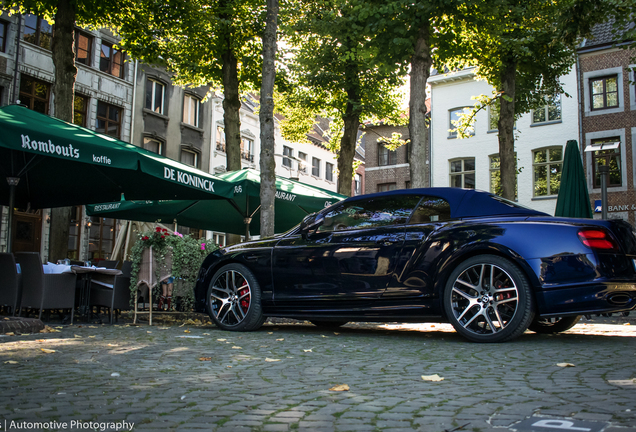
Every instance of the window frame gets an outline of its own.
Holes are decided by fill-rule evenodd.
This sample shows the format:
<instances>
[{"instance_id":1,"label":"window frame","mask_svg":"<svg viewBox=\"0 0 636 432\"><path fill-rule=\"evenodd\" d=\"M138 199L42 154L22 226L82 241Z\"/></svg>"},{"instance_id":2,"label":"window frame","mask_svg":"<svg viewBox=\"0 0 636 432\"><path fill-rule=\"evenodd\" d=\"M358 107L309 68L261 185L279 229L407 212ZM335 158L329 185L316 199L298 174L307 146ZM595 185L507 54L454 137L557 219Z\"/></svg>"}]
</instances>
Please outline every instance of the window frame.
<instances>
[{"instance_id":1,"label":"window frame","mask_svg":"<svg viewBox=\"0 0 636 432\"><path fill-rule=\"evenodd\" d=\"M121 134L123 122L123 117L124 109L115 105L110 104L104 101L98 100L97 103L96 118L95 131L105 135L114 137L121 140ZM110 119L110 112L111 108L117 110L119 115L119 122L115 122ZM107 112L106 117L100 117L99 111L99 104L103 104L107 107ZM117 124L117 135L112 135L108 133L108 129L111 124ZM103 131L98 126L100 120L105 121L105 127Z\"/></svg>"},{"instance_id":2,"label":"window frame","mask_svg":"<svg viewBox=\"0 0 636 432\"><path fill-rule=\"evenodd\" d=\"M449 159L449 187L459 187L467 189L476 189L476 157L460 157L460 158ZM453 162L458 162L456 161L461 161L461 171L453 172L451 168ZM471 174L473 175L473 187L471 188L466 186L466 176ZM461 186L453 186L453 177L461 176ZM472 160L473 166L474 168L471 170L466 170L465 164L467 160Z\"/></svg>"},{"instance_id":3,"label":"window frame","mask_svg":"<svg viewBox=\"0 0 636 432\"><path fill-rule=\"evenodd\" d=\"M220 125L217 124L216 129L216 135L215 140L216 150L225 153L226 151L226 144L224 127Z\"/></svg>"},{"instance_id":4,"label":"window frame","mask_svg":"<svg viewBox=\"0 0 636 432\"><path fill-rule=\"evenodd\" d=\"M610 170L610 174L607 185L608 188L619 188L623 186L623 172L622 163L623 155L621 136L612 136L608 137L592 139L589 146L593 146L609 142L619 142L619 146L615 149L609 150L603 150L591 151L592 173L592 189L600 189L601 185L600 174L597 169L597 161L604 159L606 160L606 164L612 159L618 158L616 170ZM611 172L618 172L620 180L620 183L611 183ZM604 154L598 154L602 152Z\"/></svg>"},{"instance_id":5,"label":"window frame","mask_svg":"<svg viewBox=\"0 0 636 432\"><path fill-rule=\"evenodd\" d=\"M254 162L254 139L247 137L242 136L240 144L241 152L241 157L242 159L250 162ZM246 143L247 144L247 151L245 148Z\"/></svg>"},{"instance_id":6,"label":"window frame","mask_svg":"<svg viewBox=\"0 0 636 432\"><path fill-rule=\"evenodd\" d=\"M90 102L90 98L87 96L75 93L73 103L73 123L80 126L84 127L88 127L89 110ZM83 111L78 110L76 104L76 99L84 101ZM84 121L81 123L75 122L78 115L82 116Z\"/></svg>"},{"instance_id":7,"label":"window frame","mask_svg":"<svg viewBox=\"0 0 636 432\"><path fill-rule=\"evenodd\" d=\"M551 97L549 101L539 109L535 109L531 110L530 116L531 120L531 127L541 125L561 123L563 118L563 111L562 98L561 93L555 97ZM559 110L559 114L558 118L554 119L549 119L550 113L550 107L557 106L558 104ZM545 120L535 121L535 113L539 112L543 112Z\"/></svg>"},{"instance_id":8,"label":"window frame","mask_svg":"<svg viewBox=\"0 0 636 432\"><path fill-rule=\"evenodd\" d=\"M590 108L591 111L601 111L611 109L619 108L621 104L620 103L620 97L619 74L612 74L595 77L591 77L589 80ZM610 93L616 93L616 105L611 105L611 106L607 104L607 97L608 93L606 89L607 87L607 80L615 77L616 81L616 91ZM603 106L598 108L594 108L594 95L602 94L603 98ZM602 93L598 93L594 93L594 83L598 81L603 81L603 89Z\"/></svg>"},{"instance_id":9,"label":"window frame","mask_svg":"<svg viewBox=\"0 0 636 432\"><path fill-rule=\"evenodd\" d=\"M458 135L457 131L453 131L451 130L457 127L453 123L453 119L452 117L454 112L462 111L463 114L467 110L471 110L471 107L467 106L459 107L453 108L448 110L448 122L449 127L448 132L449 134L447 138L450 139L457 139ZM475 136L475 129L474 122L470 129L470 136Z\"/></svg>"},{"instance_id":10,"label":"window frame","mask_svg":"<svg viewBox=\"0 0 636 432\"><path fill-rule=\"evenodd\" d=\"M394 190L398 189L397 188L397 183L395 182L388 182L386 183L380 183L376 185L377 191L378 192L386 192Z\"/></svg>"},{"instance_id":11,"label":"window frame","mask_svg":"<svg viewBox=\"0 0 636 432\"><path fill-rule=\"evenodd\" d=\"M312 158L312 176L319 178L320 178L320 169L321 161L319 158L313 157Z\"/></svg>"},{"instance_id":12,"label":"window frame","mask_svg":"<svg viewBox=\"0 0 636 432\"><path fill-rule=\"evenodd\" d=\"M0 31L0 52L6 53L6 42L8 30L10 23L7 21L0 19L0 26L2 26L2 28Z\"/></svg>"},{"instance_id":13,"label":"window frame","mask_svg":"<svg viewBox=\"0 0 636 432\"><path fill-rule=\"evenodd\" d=\"M188 147L181 147L179 156L179 160L180 162L192 167L197 168L198 168L199 160L199 152L192 148ZM192 165L187 162L183 161L183 157L181 156L185 153L193 154L194 158L194 165Z\"/></svg>"},{"instance_id":14,"label":"window frame","mask_svg":"<svg viewBox=\"0 0 636 432\"><path fill-rule=\"evenodd\" d=\"M283 153L282 166L291 169L292 167L293 150L291 147L283 145Z\"/></svg>"},{"instance_id":15,"label":"window frame","mask_svg":"<svg viewBox=\"0 0 636 432\"><path fill-rule=\"evenodd\" d=\"M39 16L34 14L24 14L23 17L25 18L24 25L24 30L22 34L22 39L23 41L47 50L50 51L52 50L52 41L54 30L54 26ZM36 17L36 23L35 32L29 34L35 34L35 41L30 41L24 36L27 36L26 31L27 28L31 29L32 27L27 27L27 17ZM48 46L43 45L42 34L42 22L45 22L50 28L50 38ZM44 32L45 35L49 33Z\"/></svg>"},{"instance_id":16,"label":"window frame","mask_svg":"<svg viewBox=\"0 0 636 432\"><path fill-rule=\"evenodd\" d=\"M326 162L325 165L325 180L331 182L333 182L333 174L334 164L329 162Z\"/></svg>"},{"instance_id":17,"label":"window frame","mask_svg":"<svg viewBox=\"0 0 636 432\"><path fill-rule=\"evenodd\" d=\"M196 128L200 128L201 103L201 99L197 96L191 93L185 93L183 99L183 109L182 122L187 125ZM187 104L186 100L190 100L195 102L194 106L195 110L194 116L192 116L191 110L192 104ZM189 122L191 116L195 118L195 123ZM186 119L186 106L188 109L188 119Z\"/></svg>"},{"instance_id":18,"label":"window frame","mask_svg":"<svg viewBox=\"0 0 636 432\"><path fill-rule=\"evenodd\" d=\"M558 196L558 189L555 194L551 189L551 171L550 166L555 165L559 165L559 190L561 183L563 170L564 146L547 146L539 148L532 149L532 198L553 198ZM537 195L536 186L536 168L546 166L546 195ZM561 149L561 157L560 161L555 161L550 159L550 151L556 149ZM546 162L535 162L535 154L540 151L547 153Z\"/></svg>"},{"instance_id":19,"label":"window frame","mask_svg":"<svg viewBox=\"0 0 636 432\"><path fill-rule=\"evenodd\" d=\"M298 160L299 158L298 165L298 172L305 174L307 174L307 154L303 152L298 151Z\"/></svg>"},{"instance_id":20,"label":"window frame","mask_svg":"<svg viewBox=\"0 0 636 432\"><path fill-rule=\"evenodd\" d=\"M148 77L146 81L145 97L144 108L155 114L164 115L166 99L165 95L166 93L166 84L162 81L156 78L152 77ZM157 86L161 86L161 97L160 110L156 112L155 108L154 108L157 102L156 98L157 94ZM148 89L149 84L152 88ZM151 103L149 108L148 103Z\"/></svg>"},{"instance_id":21,"label":"window frame","mask_svg":"<svg viewBox=\"0 0 636 432\"><path fill-rule=\"evenodd\" d=\"M122 79L124 78L125 52L114 47L115 44L102 40L100 47L100 55L99 70L112 76ZM114 65L119 65L119 74L114 73ZM104 54L104 47L108 47L109 51L108 58ZM116 57L117 53L121 55L121 62L116 62ZM108 61L107 67L104 67L104 61Z\"/></svg>"},{"instance_id":22,"label":"window frame","mask_svg":"<svg viewBox=\"0 0 636 432\"><path fill-rule=\"evenodd\" d=\"M397 164L397 150L391 150L386 147L386 143L381 141L382 142L378 142L378 166L389 166Z\"/></svg>"},{"instance_id":23,"label":"window frame","mask_svg":"<svg viewBox=\"0 0 636 432\"><path fill-rule=\"evenodd\" d=\"M143 138L142 147L147 150L149 151L163 156L164 154L165 145L165 141L155 136L144 136ZM157 152L149 148L147 141L153 141L157 143L158 143L158 147L159 151Z\"/></svg>"},{"instance_id":24,"label":"window frame","mask_svg":"<svg viewBox=\"0 0 636 432\"><path fill-rule=\"evenodd\" d=\"M27 107L35 112L34 106L36 101L44 102L45 110L44 114L48 114L50 110L50 101L51 97L52 87L51 83L47 82L25 74L21 74L20 79L20 84L19 95L20 103L26 105L24 103L23 96L29 98L30 101ZM39 84L37 83L43 84L46 88L46 98L44 99L36 95L35 88L35 84ZM32 84L30 87L30 93L27 93L22 89L25 78L31 80Z\"/></svg>"},{"instance_id":25,"label":"window frame","mask_svg":"<svg viewBox=\"0 0 636 432\"><path fill-rule=\"evenodd\" d=\"M74 40L75 62L83 65L91 68L93 57L92 59L93 49L94 36L80 29L76 28L74 34ZM79 41L80 37L85 37L88 41L88 48L86 51L86 64L80 59L79 54L80 50L79 45Z\"/></svg>"}]
</instances>

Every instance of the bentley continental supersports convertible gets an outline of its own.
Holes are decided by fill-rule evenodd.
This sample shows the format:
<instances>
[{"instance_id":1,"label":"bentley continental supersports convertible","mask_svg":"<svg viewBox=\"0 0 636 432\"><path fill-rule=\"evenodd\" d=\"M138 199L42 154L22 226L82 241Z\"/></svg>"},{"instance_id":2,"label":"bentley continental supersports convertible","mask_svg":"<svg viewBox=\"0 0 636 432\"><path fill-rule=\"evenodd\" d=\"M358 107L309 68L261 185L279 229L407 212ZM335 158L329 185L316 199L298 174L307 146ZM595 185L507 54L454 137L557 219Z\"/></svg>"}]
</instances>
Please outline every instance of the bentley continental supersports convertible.
<instances>
[{"instance_id":1,"label":"bentley continental supersports convertible","mask_svg":"<svg viewBox=\"0 0 636 432\"><path fill-rule=\"evenodd\" d=\"M319 326L337 327L351 321L380 322L450 322L458 333L475 342L501 342L518 337L528 329L541 333L563 332L575 325L582 315L627 312L636 308L636 238L631 226L625 221L558 218L523 207L486 192L454 188L427 188L402 190L352 197L306 217L298 226L281 235L219 249L208 256L201 267L195 289L196 310L207 312L217 326L225 330L248 331L258 329L268 317L283 317L307 320Z\"/></svg>"}]
</instances>

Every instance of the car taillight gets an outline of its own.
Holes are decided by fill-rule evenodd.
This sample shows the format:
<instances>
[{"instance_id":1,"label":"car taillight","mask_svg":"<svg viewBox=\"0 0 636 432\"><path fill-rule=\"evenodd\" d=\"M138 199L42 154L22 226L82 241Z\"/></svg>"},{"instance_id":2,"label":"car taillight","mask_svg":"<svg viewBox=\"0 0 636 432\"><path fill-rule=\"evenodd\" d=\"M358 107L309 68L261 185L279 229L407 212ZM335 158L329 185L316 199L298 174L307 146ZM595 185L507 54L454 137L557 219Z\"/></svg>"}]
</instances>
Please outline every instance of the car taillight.
<instances>
[{"instance_id":1,"label":"car taillight","mask_svg":"<svg viewBox=\"0 0 636 432\"><path fill-rule=\"evenodd\" d=\"M585 229L578 232L578 236L581 242L586 246L593 249L612 250L616 250L619 248L615 242L610 236L607 231L600 229Z\"/></svg>"}]
</instances>

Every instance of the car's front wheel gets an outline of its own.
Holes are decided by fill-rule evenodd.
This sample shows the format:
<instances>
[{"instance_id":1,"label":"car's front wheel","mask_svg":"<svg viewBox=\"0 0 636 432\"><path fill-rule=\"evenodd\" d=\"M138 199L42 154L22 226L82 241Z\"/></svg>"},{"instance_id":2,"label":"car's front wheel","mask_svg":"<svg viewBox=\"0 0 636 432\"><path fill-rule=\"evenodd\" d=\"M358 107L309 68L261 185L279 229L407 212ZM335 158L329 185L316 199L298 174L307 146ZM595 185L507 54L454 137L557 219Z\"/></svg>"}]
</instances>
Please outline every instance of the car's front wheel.
<instances>
[{"instance_id":1,"label":"car's front wheel","mask_svg":"<svg viewBox=\"0 0 636 432\"><path fill-rule=\"evenodd\" d=\"M578 316L561 317L553 318L544 318L536 317L529 326L529 330L541 334L554 334L566 331L570 329L580 321L581 317L579 314Z\"/></svg>"},{"instance_id":2,"label":"car's front wheel","mask_svg":"<svg viewBox=\"0 0 636 432\"><path fill-rule=\"evenodd\" d=\"M241 264L233 263L221 267L212 278L207 294L208 312L214 324L224 330L239 331L252 331L260 328L265 320L261 306L261 291L257 280L248 268Z\"/></svg>"},{"instance_id":3,"label":"car's front wheel","mask_svg":"<svg viewBox=\"0 0 636 432\"><path fill-rule=\"evenodd\" d=\"M502 257L491 255L478 255L464 261L452 272L446 284L443 296L444 308L448 319L458 333L472 341L479 342L501 342L513 339L521 335L528 327L534 316L532 297L528 280L521 270L512 262Z\"/></svg>"}]
</instances>

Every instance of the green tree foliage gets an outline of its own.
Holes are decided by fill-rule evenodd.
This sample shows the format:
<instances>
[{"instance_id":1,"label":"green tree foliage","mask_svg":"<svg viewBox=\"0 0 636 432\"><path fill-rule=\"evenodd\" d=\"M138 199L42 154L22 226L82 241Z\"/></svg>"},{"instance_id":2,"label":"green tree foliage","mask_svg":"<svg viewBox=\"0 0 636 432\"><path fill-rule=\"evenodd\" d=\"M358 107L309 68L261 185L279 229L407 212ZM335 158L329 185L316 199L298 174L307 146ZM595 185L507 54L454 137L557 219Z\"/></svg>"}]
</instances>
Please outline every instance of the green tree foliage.
<instances>
[{"instance_id":1,"label":"green tree foliage","mask_svg":"<svg viewBox=\"0 0 636 432\"><path fill-rule=\"evenodd\" d=\"M259 87L262 59L262 46L260 37L264 29L266 8L261 0L222 0L210 2L203 0L138 0L129 14L122 15L118 23L118 33L122 37L121 46L133 57L145 63L163 66L173 73L175 83L185 86L198 86L209 85L213 88L223 88L224 123L227 147L227 170L237 170L241 168L240 153L240 122L239 111L241 106L240 93Z\"/></svg>"},{"instance_id":2,"label":"green tree foliage","mask_svg":"<svg viewBox=\"0 0 636 432\"><path fill-rule=\"evenodd\" d=\"M476 75L487 80L495 89L491 96L481 97L475 106L475 111L498 101L499 105L498 129L502 193L505 198L514 199L516 184L514 165L514 121L518 116L546 103L546 98L564 93L559 78L569 72L575 61L575 43L579 35L589 32L592 25L604 19L600 3L570 0L472 0L458 5L457 13L446 17L449 27L456 29L455 33L442 35L440 45L440 56L447 59L444 64L453 71L469 65L476 66ZM463 128L474 118L474 112L461 117Z\"/></svg>"},{"instance_id":3,"label":"green tree foliage","mask_svg":"<svg viewBox=\"0 0 636 432\"><path fill-rule=\"evenodd\" d=\"M371 4L362 0L323 0L319 1L299 0L297 10L301 12L286 23L285 28L293 60L287 64L287 77L290 83L286 88L286 101L296 109L307 114L320 114L326 117L337 119L334 125L341 125L341 139L336 143L337 130L332 130L332 145L338 154L338 192L350 196L353 173L353 161L360 122L365 120L380 119L396 122L400 122L400 99L397 89L401 84L405 71L382 63L377 46L373 46L367 33L366 23Z\"/></svg>"}]
</instances>

